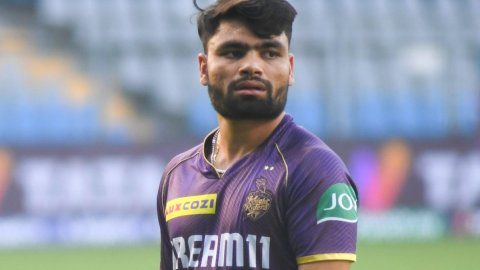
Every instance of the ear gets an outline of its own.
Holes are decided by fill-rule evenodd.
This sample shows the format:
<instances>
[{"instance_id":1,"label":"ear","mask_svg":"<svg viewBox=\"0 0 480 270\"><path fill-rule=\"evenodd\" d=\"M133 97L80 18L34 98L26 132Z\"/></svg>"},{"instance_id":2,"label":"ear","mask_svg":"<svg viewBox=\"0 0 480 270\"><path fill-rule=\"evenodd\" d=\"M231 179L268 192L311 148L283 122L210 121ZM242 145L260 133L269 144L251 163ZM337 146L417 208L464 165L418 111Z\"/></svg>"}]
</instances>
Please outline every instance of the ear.
<instances>
[{"instance_id":1,"label":"ear","mask_svg":"<svg viewBox=\"0 0 480 270\"><path fill-rule=\"evenodd\" d=\"M289 56L289 61L290 69L289 78L288 82L290 86L294 84L295 81L294 76L294 55L290 53Z\"/></svg>"},{"instance_id":2,"label":"ear","mask_svg":"<svg viewBox=\"0 0 480 270\"><path fill-rule=\"evenodd\" d=\"M207 59L207 55L203 53L199 53L198 56L198 60L200 76L200 83L205 86L209 85L208 84L208 76Z\"/></svg>"}]
</instances>

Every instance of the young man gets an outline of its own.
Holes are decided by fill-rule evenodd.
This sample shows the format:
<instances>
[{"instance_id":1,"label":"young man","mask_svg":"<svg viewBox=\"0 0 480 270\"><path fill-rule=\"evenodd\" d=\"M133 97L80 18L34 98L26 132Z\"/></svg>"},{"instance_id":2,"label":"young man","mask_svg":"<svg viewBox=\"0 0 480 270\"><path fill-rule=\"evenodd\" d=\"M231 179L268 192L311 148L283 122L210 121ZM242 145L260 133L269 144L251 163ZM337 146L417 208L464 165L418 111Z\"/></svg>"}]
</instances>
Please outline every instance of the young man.
<instances>
[{"instance_id":1,"label":"young man","mask_svg":"<svg viewBox=\"0 0 480 270\"><path fill-rule=\"evenodd\" d=\"M287 270L292 269L347 270L356 258L357 190L340 158L318 138L294 123L292 117L284 112L288 88L294 82L293 73L294 56L289 53L292 24L297 11L285 0L218 0L215 4L198 13L198 29L205 51L198 56L201 83L206 86L213 106L217 112L219 127L208 134L203 143L177 156L167 165L159 187L158 200L158 214L161 231L161 269L264 269Z\"/></svg>"}]
</instances>

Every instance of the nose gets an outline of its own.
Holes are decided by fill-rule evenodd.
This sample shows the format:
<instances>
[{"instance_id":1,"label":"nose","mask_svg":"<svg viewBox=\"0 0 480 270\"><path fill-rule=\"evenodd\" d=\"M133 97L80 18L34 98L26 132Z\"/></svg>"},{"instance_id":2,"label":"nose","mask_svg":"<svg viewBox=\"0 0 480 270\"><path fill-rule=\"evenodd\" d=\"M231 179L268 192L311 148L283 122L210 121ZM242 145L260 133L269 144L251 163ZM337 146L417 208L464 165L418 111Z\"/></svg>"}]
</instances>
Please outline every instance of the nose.
<instances>
[{"instance_id":1,"label":"nose","mask_svg":"<svg viewBox=\"0 0 480 270\"><path fill-rule=\"evenodd\" d=\"M262 63L262 59L260 55L256 52L255 51L251 51L245 55L241 61L239 71L242 76L248 75L253 76L253 75L257 76L261 76L263 73Z\"/></svg>"}]
</instances>

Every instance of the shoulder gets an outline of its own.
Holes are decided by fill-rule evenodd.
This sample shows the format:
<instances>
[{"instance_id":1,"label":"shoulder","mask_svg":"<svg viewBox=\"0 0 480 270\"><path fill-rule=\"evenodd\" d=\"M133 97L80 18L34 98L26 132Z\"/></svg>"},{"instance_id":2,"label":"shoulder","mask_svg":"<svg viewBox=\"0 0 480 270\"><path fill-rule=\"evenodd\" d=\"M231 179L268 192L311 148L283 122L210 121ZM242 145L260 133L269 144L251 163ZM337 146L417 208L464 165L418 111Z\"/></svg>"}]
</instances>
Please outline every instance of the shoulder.
<instances>
[{"instance_id":1,"label":"shoulder","mask_svg":"<svg viewBox=\"0 0 480 270\"><path fill-rule=\"evenodd\" d=\"M317 184L325 185L325 187L338 182L348 182L349 174L344 162L335 151L330 148L324 141L304 128L297 125L292 125L279 141L278 146L288 165L290 173L288 182L294 184L305 184L305 181L312 181Z\"/></svg>"},{"instance_id":2,"label":"shoulder","mask_svg":"<svg viewBox=\"0 0 480 270\"><path fill-rule=\"evenodd\" d=\"M202 144L200 144L193 147L175 156L168 162L164 170L164 178L166 177L173 171L180 166L185 164L192 160L199 155L201 155Z\"/></svg>"},{"instance_id":3,"label":"shoulder","mask_svg":"<svg viewBox=\"0 0 480 270\"><path fill-rule=\"evenodd\" d=\"M171 175L174 171L182 166L188 166L189 162L194 162L195 158L201 153L201 145L198 145L184 152L177 155L170 160L167 164L164 170L159 186L157 197L157 201L158 207L162 206L164 210L164 208L167 189L168 184Z\"/></svg>"},{"instance_id":4,"label":"shoulder","mask_svg":"<svg viewBox=\"0 0 480 270\"><path fill-rule=\"evenodd\" d=\"M284 135L280 141L279 139L279 146L285 153L285 154L290 156L296 160L304 166L313 165L324 165L326 166L331 165L340 166L346 169L346 168L343 162L336 152L329 147L326 143L317 136L309 131L298 125L293 125Z\"/></svg>"}]
</instances>

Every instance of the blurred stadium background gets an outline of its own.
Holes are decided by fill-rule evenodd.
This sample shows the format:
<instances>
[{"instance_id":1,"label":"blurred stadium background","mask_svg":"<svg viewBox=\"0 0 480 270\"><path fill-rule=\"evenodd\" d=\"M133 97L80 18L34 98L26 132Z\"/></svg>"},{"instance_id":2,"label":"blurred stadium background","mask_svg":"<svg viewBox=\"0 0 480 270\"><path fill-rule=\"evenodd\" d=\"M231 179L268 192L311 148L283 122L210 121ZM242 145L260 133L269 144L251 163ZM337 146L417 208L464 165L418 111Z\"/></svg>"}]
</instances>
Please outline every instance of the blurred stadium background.
<instances>
[{"instance_id":1,"label":"blurred stadium background","mask_svg":"<svg viewBox=\"0 0 480 270\"><path fill-rule=\"evenodd\" d=\"M164 165L174 154L199 142L216 123L206 92L199 84L196 57L201 48L196 33L194 10L190 0L1 0L0 8L0 269L30 269L14 266L45 247L53 248L52 259L75 247L82 246L82 251L74 250L73 259L87 249L102 255L104 247L121 246L129 252L113 251L120 258L130 258L124 254L146 251L131 260L141 262L149 261L156 269L158 234L155 204L157 187ZM337 151L346 162L359 186L362 212L359 230L359 258L378 260L378 252L395 249L399 245L420 248L426 242L447 249L446 255L432 258L474 263L473 251L480 247L480 0L291 0L300 13L294 27L292 50L296 57L295 73L296 83L291 89L287 110L300 123L319 135ZM148 269L148 263L142 267L119 262L113 269ZM431 268L426 263L422 269L454 269L447 262ZM392 253L385 262L397 261L402 266L401 253ZM387 269L388 264L367 267L360 262L358 269ZM94 268L102 268L97 260L84 259ZM455 248L459 239L466 239L466 248ZM455 238L454 243L445 244L445 238ZM422 259L430 251L419 250ZM50 266L44 269L65 269ZM421 269L410 266L402 269ZM211 1L198 1L206 5Z\"/></svg>"}]
</instances>

